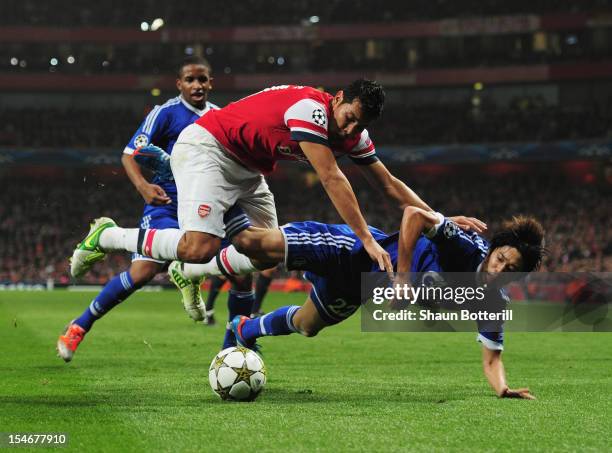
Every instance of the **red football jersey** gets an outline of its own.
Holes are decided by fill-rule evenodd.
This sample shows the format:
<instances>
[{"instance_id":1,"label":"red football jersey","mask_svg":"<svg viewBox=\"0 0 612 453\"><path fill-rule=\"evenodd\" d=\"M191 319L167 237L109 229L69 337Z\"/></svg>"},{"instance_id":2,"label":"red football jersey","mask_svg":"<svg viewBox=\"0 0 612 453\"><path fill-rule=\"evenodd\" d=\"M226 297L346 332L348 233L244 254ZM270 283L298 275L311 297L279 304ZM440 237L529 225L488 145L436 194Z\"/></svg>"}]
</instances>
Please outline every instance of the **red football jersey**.
<instances>
[{"instance_id":1,"label":"red football jersey","mask_svg":"<svg viewBox=\"0 0 612 453\"><path fill-rule=\"evenodd\" d=\"M359 164L369 164L377 160L374 145L370 139L366 130L356 137L337 143L329 143L328 135L331 95L310 87L291 85L270 87L233 103L219 110L211 110L195 122L210 132L228 151L249 168L266 173L273 171L278 160L307 160L299 145L300 141L319 143L330 147L335 156L347 155Z\"/></svg>"}]
</instances>

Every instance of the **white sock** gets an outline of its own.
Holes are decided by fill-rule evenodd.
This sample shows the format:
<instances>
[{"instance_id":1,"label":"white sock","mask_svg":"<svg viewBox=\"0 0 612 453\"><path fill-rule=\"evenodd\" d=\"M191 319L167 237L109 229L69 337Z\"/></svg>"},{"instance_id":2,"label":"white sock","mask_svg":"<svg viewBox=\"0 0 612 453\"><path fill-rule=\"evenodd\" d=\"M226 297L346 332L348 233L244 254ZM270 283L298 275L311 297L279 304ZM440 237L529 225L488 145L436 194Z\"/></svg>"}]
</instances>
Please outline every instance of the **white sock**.
<instances>
[{"instance_id":1,"label":"white sock","mask_svg":"<svg viewBox=\"0 0 612 453\"><path fill-rule=\"evenodd\" d=\"M207 263L203 264L187 263L183 262L182 265L183 272L186 277L193 280L198 280L204 276L214 276L223 275L216 263L216 258L214 258Z\"/></svg>"},{"instance_id":2,"label":"white sock","mask_svg":"<svg viewBox=\"0 0 612 453\"><path fill-rule=\"evenodd\" d=\"M128 229L117 227L112 227L104 230L100 236L100 246L104 251L125 250L129 252L138 253L149 257L171 261L178 259L178 245L181 238L185 232L177 229Z\"/></svg>"},{"instance_id":3,"label":"white sock","mask_svg":"<svg viewBox=\"0 0 612 453\"><path fill-rule=\"evenodd\" d=\"M220 276L249 274L258 270L247 256L240 253L232 245L223 249L210 261L204 264L183 263L183 271L188 278L194 279L198 279L203 276Z\"/></svg>"},{"instance_id":4,"label":"white sock","mask_svg":"<svg viewBox=\"0 0 612 453\"><path fill-rule=\"evenodd\" d=\"M130 229L118 227L111 227L104 229L100 235L99 242L100 247L106 252L118 250L125 250L131 252L136 252L139 229L133 228Z\"/></svg>"}]
</instances>

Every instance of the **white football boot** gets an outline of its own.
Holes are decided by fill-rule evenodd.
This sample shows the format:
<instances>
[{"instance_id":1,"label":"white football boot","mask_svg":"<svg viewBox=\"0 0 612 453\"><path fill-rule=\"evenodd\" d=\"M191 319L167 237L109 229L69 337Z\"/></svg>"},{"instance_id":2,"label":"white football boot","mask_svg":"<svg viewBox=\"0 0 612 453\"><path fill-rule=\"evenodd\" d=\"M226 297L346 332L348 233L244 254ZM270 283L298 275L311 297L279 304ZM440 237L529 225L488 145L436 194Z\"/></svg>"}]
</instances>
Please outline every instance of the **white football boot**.
<instances>
[{"instance_id":1,"label":"white football boot","mask_svg":"<svg viewBox=\"0 0 612 453\"><path fill-rule=\"evenodd\" d=\"M205 304L202 298L200 290L200 281L202 280L195 281L185 276L184 271L183 273L181 262L177 261L173 261L168 268L168 275L170 280L178 289L181 293L183 306L189 317L195 321L204 321L206 314Z\"/></svg>"}]
</instances>

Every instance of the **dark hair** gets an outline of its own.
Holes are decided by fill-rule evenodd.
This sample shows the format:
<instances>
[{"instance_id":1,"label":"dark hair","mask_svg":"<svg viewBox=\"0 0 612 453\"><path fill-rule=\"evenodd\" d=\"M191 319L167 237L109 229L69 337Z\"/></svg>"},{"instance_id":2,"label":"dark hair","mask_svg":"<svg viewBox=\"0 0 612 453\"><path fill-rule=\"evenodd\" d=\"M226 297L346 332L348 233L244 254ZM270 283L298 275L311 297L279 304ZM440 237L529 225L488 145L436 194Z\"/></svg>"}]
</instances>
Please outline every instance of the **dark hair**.
<instances>
[{"instance_id":1,"label":"dark hair","mask_svg":"<svg viewBox=\"0 0 612 453\"><path fill-rule=\"evenodd\" d=\"M515 216L510 220L503 222L501 229L494 234L490 244L490 252L500 247L509 246L517 249L521 256L523 264L521 272L530 272L537 269L540 265L543 257L546 252L544 245L544 238L545 232L543 227L534 217L520 216Z\"/></svg>"},{"instance_id":2,"label":"dark hair","mask_svg":"<svg viewBox=\"0 0 612 453\"><path fill-rule=\"evenodd\" d=\"M205 58L197 56L192 56L182 59L180 66L177 67L177 74L178 78L182 78L182 72L184 67L190 65L200 65L206 67L211 74L212 72L212 68L209 62Z\"/></svg>"},{"instance_id":3,"label":"dark hair","mask_svg":"<svg viewBox=\"0 0 612 453\"><path fill-rule=\"evenodd\" d=\"M344 98L343 103L352 103L355 98L358 98L361 102L363 114L367 119L369 121L375 120L381 116L385 99L385 93L383 87L377 82L361 78L350 83L343 91Z\"/></svg>"}]
</instances>

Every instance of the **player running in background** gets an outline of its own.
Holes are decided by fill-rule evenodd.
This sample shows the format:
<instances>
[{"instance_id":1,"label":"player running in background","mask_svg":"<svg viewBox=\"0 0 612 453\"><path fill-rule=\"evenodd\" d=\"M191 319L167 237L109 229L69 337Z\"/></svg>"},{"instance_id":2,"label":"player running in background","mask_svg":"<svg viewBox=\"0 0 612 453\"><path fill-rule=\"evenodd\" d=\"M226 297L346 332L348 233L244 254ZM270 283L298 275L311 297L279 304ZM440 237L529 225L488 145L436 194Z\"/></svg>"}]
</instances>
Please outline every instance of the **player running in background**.
<instances>
[{"instance_id":1,"label":"player running in background","mask_svg":"<svg viewBox=\"0 0 612 453\"><path fill-rule=\"evenodd\" d=\"M288 270L306 270L305 276L313 285L310 295L302 306L284 306L259 318L237 317L231 323L239 343L250 348L256 348L256 339L265 336L274 336L298 333L308 337L315 336L321 329L338 323L355 313L362 303L361 286L361 273L376 271L357 236L345 225L329 225L316 222L298 222L285 225L279 229L260 229L250 228L243 233L261 244L260 260L267 263L273 262L284 263ZM513 281L538 268L544 252L543 246L544 230L536 219L525 217L516 217L504 223L501 229L494 233L490 244L474 231L463 231L456 225L473 222L475 231L479 221L462 217L446 218L440 214L426 211L416 207L409 207L404 210L400 231L390 235L370 226L370 231L377 241L389 253L398 276L414 275L431 271L437 273L469 273L488 286L486 301L497 309L503 309L509 301L501 287ZM501 355L503 348L503 324L479 323L478 341L483 345L483 369L489 383L499 397L534 399L528 389L513 390L508 387ZM226 260L214 260L206 264L183 264L185 274L192 276L253 272L258 265L244 255L225 254Z\"/></svg>"},{"instance_id":2,"label":"player running in background","mask_svg":"<svg viewBox=\"0 0 612 453\"><path fill-rule=\"evenodd\" d=\"M257 277L255 284L255 297L252 309L251 317L261 316L261 315L265 314L262 309L263 301L267 294L269 287L277 272L277 267L276 267L260 271Z\"/></svg>"},{"instance_id":3,"label":"player running in background","mask_svg":"<svg viewBox=\"0 0 612 453\"><path fill-rule=\"evenodd\" d=\"M214 315L214 308L216 300L223 286L227 280L226 278L219 276L214 276L209 279L210 284L207 297L205 304L205 312L203 321L204 325L213 326L217 323Z\"/></svg>"},{"instance_id":4,"label":"player running in background","mask_svg":"<svg viewBox=\"0 0 612 453\"><path fill-rule=\"evenodd\" d=\"M177 189L169 169L157 161L154 166L158 171L151 183L145 178L140 167L135 161L135 157L147 159L147 155L140 150L153 142L171 153L181 131L209 111L219 108L208 101L208 95L212 87L211 67L205 59L193 57L183 61L178 69L177 88L180 94L161 105L155 106L147 116L123 151L122 163L129 178L145 201L145 207L140 224L141 228L151 229L178 228L177 207ZM134 252L130 268L111 279L81 315L70 323L57 342L58 353L66 361L70 361L84 336L92 327L95 322L166 268L169 262ZM193 320L202 320L204 316L204 305L199 296L199 282L183 281L171 272L170 276L174 283L182 287L184 308ZM246 302L252 303L253 296L250 292L250 278L246 290L239 288L230 294L229 304L244 306ZM154 154L149 159L154 161L159 157ZM240 219L234 221L234 227L238 226Z\"/></svg>"},{"instance_id":5,"label":"player running in background","mask_svg":"<svg viewBox=\"0 0 612 453\"><path fill-rule=\"evenodd\" d=\"M274 199L263 176L273 170L280 159L306 161L313 167L339 214L361 240L367 253L381 267L391 271L390 257L373 238L362 215L351 185L337 165L336 157L347 155L360 167L371 184L397 207L415 205L430 211L428 206L400 180L394 177L377 158L374 146L365 127L381 115L385 96L382 87L375 82L360 79L333 95L308 87L288 85L269 88L209 113L181 133L171 157L172 170L178 187L180 229L126 229L95 223L88 235L93 241L83 241L73 253L71 275L82 275L107 252L118 250L137 252L155 259L205 263L218 253L225 231L223 215L235 202L241 207L254 225L269 228L277 227ZM234 240L238 248L245 253L258 245L238 236Z\"/></svg>"},{"instance_id":6,"label":"player running in background","mask_svg":"<svg viewBox=\"0 0 612 453\"><path fill-rule=\"evenodd\" d=\"M255 284L254 297L254 301L251 310L250 318L264 314L261 309L262 304L277 268L260 271ZM209 326L213 326L217 323L214 314L214 309L216 300L221 289L227 280L225 277L218 276L214 276L208 279L210 284L205 304L205 312L203 324Z\"/></svg>"}]
</instances>

